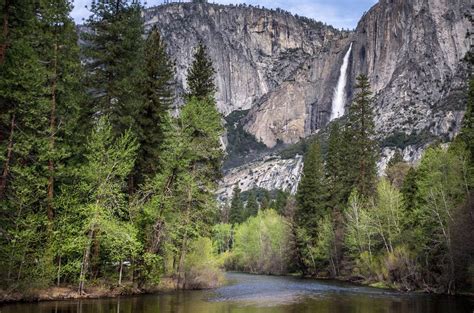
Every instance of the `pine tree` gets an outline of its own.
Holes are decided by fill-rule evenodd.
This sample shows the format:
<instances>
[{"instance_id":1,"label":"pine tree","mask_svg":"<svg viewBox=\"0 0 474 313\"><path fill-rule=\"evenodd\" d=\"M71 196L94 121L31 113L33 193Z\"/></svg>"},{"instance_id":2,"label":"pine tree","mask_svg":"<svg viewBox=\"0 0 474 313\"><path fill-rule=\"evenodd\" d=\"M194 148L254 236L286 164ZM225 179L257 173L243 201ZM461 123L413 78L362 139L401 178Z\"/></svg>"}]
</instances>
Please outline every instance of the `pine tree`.
<instances>
[{"instance_id":1,"label":"pine tree","mask_svg":"<svg viewBox=\"0 0 474 313\"><path fill-rule=\"evenodd\" d=\"M80 59L75 26L69 15L72 8L70 2L63 0L43 0L38 2L20 1L10 6L8 14L8 53L4 55L4 62L0 65L2 74L0 80L0 105L1 109L0 126L1 157L2 165L0 183L0 199L8 210L2 212L7 220L9 214L17 214L19 207L22 214L11 220L17 224L5 224L5 229L15 229L16 235L27 240L19 240L13 245L1 245L10 256L13 263L9 268L10 274L14 274L16 264L23 264L18 270L28 279L36 279L49 284L52 265L52 236L56 211L56 194L67 182L71 183L72 173L77 169L68 168L75 158L74 152L78 151L77 145L83 137L77 133L78 119L81 109ZM33 235L35 239L23 237L25 233ZM18 258L11 252L18 251Z\"/></svg>"},{"instance_id":2,"label":"pine tree","mask_svg":"<svg viewBox=\"0 0 474 313\"><path fill-rule=\"evenodd\" d=\"M141 107L143 100L141 96L141 82L143 78L143 49L144 43L142 37L144 32L141 14L141 5L136 0L95 0L90 7L91 14L86 23L88 31L83 34L83 39L87 42L84 46L84 53L87 58L87 78L86 82L92 94L94 113L104 114L108 116L117 136L131 127L136 132L135 119Z\"/></svg>"},{"instance_id":3,"label":"pine tree","mask_svg":"<svg viewBox=\"0 0 474 313\"><path fill-rule=\"evenodd\" d=\"M363 75L358 75L356 87L359 90L349 110L347 130L348 137L346 140L351 143L350 155L353 159L353 163L356 170L354 178L354 186L362 197L367 197L373 194L375 190L375 181L377 173L376 168L376 164L378 157L377 143L374 138L375 134L374 114L373 113L370 85L367 76Z\"/></svg>"},{"instance_id":4,"label":"pine tree","mask_svg":"<svg viewBox=\"0 0 474 313\"><path fill-rule=\"evenodd\" d=\"M209 97L213 97L216 90L214 79L215 71L211 60L207 53L205 46L201 41L196 48L196 51L194 55L194 59L190 69L188 70L187 77L187 82L188 86L187 97L190 98L195 97L199 99L204 99Z\"/></svg>"},{"instance_id":5,"label":"pine tree","mask_svg":"<svg viewBox=\"0 0 474 313\"><path fill-rule=\"evenodd\" d=\"M331 190L331 207L338 208L345 206L352 190L354 172L352 158L348 157L350 152L349 145L353 144L349 141L346 141L347 137L347 130L341 126L339 121L336 121L330 124L330 130L328 142L328 147L326 165L329 189Z\"/></svg>"},{"instance_id":6,"label":"pine tree","mask_svg":"<svg viewBox=\"0 0 474 313\"><path fill-rule=\"evenodd\" d=\"M269 191L265 189L262 192L260 203L260 210L266 210L271 208L271 196Z\"/></svg>"},{"instance_id":7,"label":"pine tree","mask_svg":"<svg viewBox=\"0 0 474 313\"><path fill-rule=\"evenodd\" d=\"M252 189L249 193L248 198L246 203L245 212L246 213L245 220L250 217L252 216L256 216L259 210L259 206L257 201L257 197L255 191L253 190Z\"/></svg>"},{"instance_id":8,"label":"pine tree","mask_svg":"<svg viewBox=\"0 0 474 313\"><path fill-rule=\"evenodd\" d=\"M146 41L144 50L145 56L145 74L143 88L144 103L136 118L137 122L137 133L139 138L140 146L135 172L135 185L142 183L145 177L153 177L156 173L158 169L158 163L160 152L164 138L164 125L166 116L173 102L173 94L174 64L170 59L166 51L166 46L161 37L156 27L151 30Z\"/></svg>"},{"instance_id":9,"label":"pine tree","mask_svg":"<svg viewBox=\"0 0 474 313\"><path fill-rule=\"evenodd\" d=\"M326 176L321 150L320 143L317 141L310 145L309 149L305 156L302 178L298 186L298 190L296 196L298 206L295 215L295 220L297 225L308 230L312 233L316 230L319 219L328 212L328 194Z\"/></svg>"},{"instance_id":10,"label":"pine tree","mask_svg":"<svg viewBox=\"0 0 474 313\"><path fill-rule=\"evenodd\" d=\"M280 214L283 214L285 209L287 205L288 199L288 193L284 191L279 189L276 193L276 198L274 202L273 208Z\"/></svg>"},{"instance_id":11,"label":"pine tree","mask_svg":"<svg viewBox=\"0 0 474 313\"><path fill-rule=\"evenodd\" d=\"M243 222L244 220L244 206L243 202L241 198L241 190L238 185L238 183L234 186L233 193L231 202L230 215L229 222L232 224L239 224Z\"/></svg>"}]
</instances>

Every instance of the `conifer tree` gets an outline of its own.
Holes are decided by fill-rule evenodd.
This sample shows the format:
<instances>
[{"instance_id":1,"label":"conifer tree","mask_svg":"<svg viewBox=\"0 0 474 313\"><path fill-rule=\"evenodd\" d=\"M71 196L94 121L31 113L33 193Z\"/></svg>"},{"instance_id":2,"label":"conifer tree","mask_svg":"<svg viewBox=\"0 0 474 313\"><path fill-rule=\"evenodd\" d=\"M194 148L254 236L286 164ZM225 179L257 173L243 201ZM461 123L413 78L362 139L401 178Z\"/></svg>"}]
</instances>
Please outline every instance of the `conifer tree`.
<instances>
[{"instance_id":1,"label":"conifer tree","mask_svg":"<svg viewBox=\"0 0 474 313\"><path fill-rule=\"evenodd\" d=\"M270 208L271 208L271 197L270 192L266 189L265 188L262 192L260 203L260 209L262 210L266 210Z\"/></svg>"},{"instance_id":2,"label":"conifer tree","mask_svg":"<svg viewBox=\"0 0 474 313\"><path fill-rule=\"evenodd\" d=\"M143 51L144 41L142 37L144 32L141 11L142 7L137 0L95 0L90 7L91 14L86 23L88 31L83 34L83 39L85 40L84 53L87 58L87 78L86 82L91 92L94 113L104 114L108 116L117 136L131 127L136 132L135 120L143 101L140 90L140 83L143 77Z\"/></svg>"},{"instance_id":3,"label":"conifer tree","mask_svg":"<svg viewBox=\"0 0 474 313\"><path fill-rule=\"evenodd\" d=\"M239 224L243 222L244 220L244 206L243 202L241 198L241 190L238 185L238 183L234 186L233 193L231 203L230 211L230 215L229 222L232 224Z\"/></svg>"},{"instance_id":4,"label":"conifer tree","mask_svg":"<svg viewBox=\"0 0 474 313\"><path fill-rule=\"evenodd\" d=\"M305 228L313 232L316 230L319 219L328 212L328 194L325 170L321 150L320 144L318 141L311 144L308 151L305 156L302 178L298 186L298 190L296 195L297 205L297 209L295 215L295 220L298 226Z\"/></svg>"},{"instance_id":5,"label":"conifer tree","mask_svg":"<svg viewBox=\"0 0 474 313\"><path fill-rule=\"evenodd\" d=\"M216 90L214 79L215 71L211 60L207 53L205 45L201 42L197 46L192 65L187 74L187 81L188 87L187 96L190 98L195 97L199 99L204 99L209 97L213 97Z\"/></svg>"},{"instance_id":6,"label":"conifer tree","mask_svg":"<svg viewBox=\"0 0 474 313\"><path fill-rule=\"evenodd\" d=\"M276 193L276 197L274 201L274 205L272 206L279 214L283 214L284 211L287 205L288 200L288 196L287 192L284 191L279 189Z\"/></svg>"},{"instance_id":7,"label":"conifer tree","mask_svg":"<svg viewBox=\"0 0 474 313\"><path fill-rule=\"evenodd\" d=\"M348 118L347 133L348 137L346 140L351 143L350 155L353 159L353 163L355 168L354 177L354 186L362 197L367 197L373 194L375 190L374 188L376 176L376 162L378 158L377 154L377 144L374 138L375 134L374 114L373 112L370 85L367 76L363 75L358 75L356 88L358 92L349 110Z\"/></svg>"},{"instance_id":8,"label":"conifer tree","mask_svg":"<svg viewBox=\"0 0 474 313\"><path fill-rule=\"evenodd\" d=\"M353 168L352 157L348 157L350 152L349 145L353 144L349 141L346 141L347 134L346 127L341 127L339 120L330 124L330 130L328 142L328 147L326 164L328 181L328 185L330 186L331 194L330 200L332 208L340 208L345 205L352 190L353 179L352 178L354 170Z\"/></svg>"},{"instance_id":9,"label":"conifer tree","mask_svg":"<svg viewBox=\"0 0 474 313\"><path fill-rule=\"evenodd\" d=\"M23 264L18 270L29 279L37 279L48 282L53 254L51 250L52 241L53 220L57 212L55 206L56 192L60 189L56 182L70 182L73 170L70 166L81 137L77 130L77 120L80 115L81 105L80 63L75 26L69 15L72 8L70 2L65 0L54 1L44 0L38 2L18 1L9 9L8 51L1 66L0 89L0 106L2 110L0 120L0 148L2 165L0 183L0 202L3 198L6 210L2 212L8 220L8 214L15 214L21 206L22 214L11 220L18 224L5 225L5 229L14 229L20 239L26 231L36 239L20 240L12 245L2 245L10 254L13 266L9 266L11 274L15 273L15 264ZM18 260L13 252L18 250ZM35 273L41 273L41 277L37 277Z\"/></svg>"},{"instance_id":10,"label":"conifer tree","mask_svg":"<svg viewBox=\"0 0 474 313\"><path fill-rule=\"evenodd\" d=\"M139 138L140 145L135 172L135 185L142 183L145 177L152 177L156 174L158 167L159 154L164 140L164 125L166 116L173 102L173 92L174 66L166 51L166 46L157 28L155 26L149 34L145 44L145 60L143 92L144 101L141 109L136 118L137 122L137 134Z\"/></svg>"},{"instance_id":11,"label":"conifer tree","mask_svg":"<svg viewBox=\"0 0 474 313\"><path fill-rule=\"evenodd\" d=\"M249 193L248 198L246 204L245 211L246 215L245 220L249 217L254 216L256 216L259 210L259 206L257 200L256 194L254 190L251 190Z\"/></svg>"}]
</instances>

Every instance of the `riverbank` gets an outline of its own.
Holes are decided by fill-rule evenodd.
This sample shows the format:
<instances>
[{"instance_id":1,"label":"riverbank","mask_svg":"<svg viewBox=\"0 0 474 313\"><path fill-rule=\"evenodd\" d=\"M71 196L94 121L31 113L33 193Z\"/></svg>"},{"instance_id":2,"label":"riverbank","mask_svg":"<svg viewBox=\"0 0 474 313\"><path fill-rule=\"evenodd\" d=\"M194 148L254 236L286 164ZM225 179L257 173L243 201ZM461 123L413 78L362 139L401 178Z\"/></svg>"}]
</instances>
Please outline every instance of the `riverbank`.
<instances>
[{"instance_id":1,"label":"riverbank","mask_svg":"<svg viewBox=\"0 0 474 313\"><path fill-rule=\"evenodd\" d=\"M0 304L19 302L36 302L41 301L64 300L90 299L111 298L122 296L127 296L171 292L177 290L177 283L175 279L166 277L162 279L158 285L145 288L137 288L132 285L134 284L126 283L120 286L112 286L103 284L95 286L88 286L83 294L79 294L77 286L70 285L56 286L40 289L30 289L23 292L15 291L0 290Z\"/></svg>"}]
</instances>

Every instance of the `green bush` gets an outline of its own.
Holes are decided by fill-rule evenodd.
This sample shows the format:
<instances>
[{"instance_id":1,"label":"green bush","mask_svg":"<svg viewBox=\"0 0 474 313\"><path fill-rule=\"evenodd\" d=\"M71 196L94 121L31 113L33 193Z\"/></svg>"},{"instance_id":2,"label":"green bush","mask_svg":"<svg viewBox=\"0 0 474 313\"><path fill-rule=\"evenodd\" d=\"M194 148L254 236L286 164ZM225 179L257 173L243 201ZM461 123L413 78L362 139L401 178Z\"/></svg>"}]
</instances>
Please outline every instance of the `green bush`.
<instances>
[{"instance_id":1,"label":"green bush","mask_svg":"<svg viewBox=\"0 0 474 313\"><path fill-rule=\"evenodd\" d=\"M290 248L289 240L290 236L290 229L286 220L271 209L260 211L258 215L250 218L236 228L234 240L234 255L237 269L255 273L278 274L282 274L286 272L288 264L288 259Z\"/></svg>"},{"instance_id":2,"label":"green bush","mask_svg":"<svg viewBox=\"0 0 474 313\"><path fill-rule=\"evenodd\" d=\"M186 289L201 289L214 288L222 284L224 280L224 276L222 270L219 268L218 259L214 254L213 249L212 242L209 238L199 237L192 242L190 246L190 250L186 257L185 266L185 284Z\"/></svg>"}]
</instances>

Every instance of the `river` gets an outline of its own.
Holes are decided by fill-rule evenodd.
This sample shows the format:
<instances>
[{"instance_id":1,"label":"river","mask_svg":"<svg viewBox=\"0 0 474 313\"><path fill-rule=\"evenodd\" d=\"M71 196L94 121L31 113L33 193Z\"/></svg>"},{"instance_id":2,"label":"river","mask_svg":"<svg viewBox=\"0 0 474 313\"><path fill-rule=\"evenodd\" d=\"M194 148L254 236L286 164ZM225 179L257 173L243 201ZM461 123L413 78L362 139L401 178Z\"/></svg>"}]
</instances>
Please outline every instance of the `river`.
<instances>
[{"instance_id":1,"label":"river","mask_svg":"<svg viewBox=\"0 0 474 313\"><path fill-rule=\"evenodd\" d=\"M474 312L474 299L466 297L439 296L422 294L408 294L354 285L347 283L286 277L264 276L236 273L227 273L228 284L215 290L199 291L187 291L153 295L146 295L106 299L57 301L7 305L0 307L0 313L136 313L165 313L169 312L184 313L215 313L220 312L257 313L302 313L306 312L323 313L393 313L470 313Z\"/></svg>"}]
</instances>

